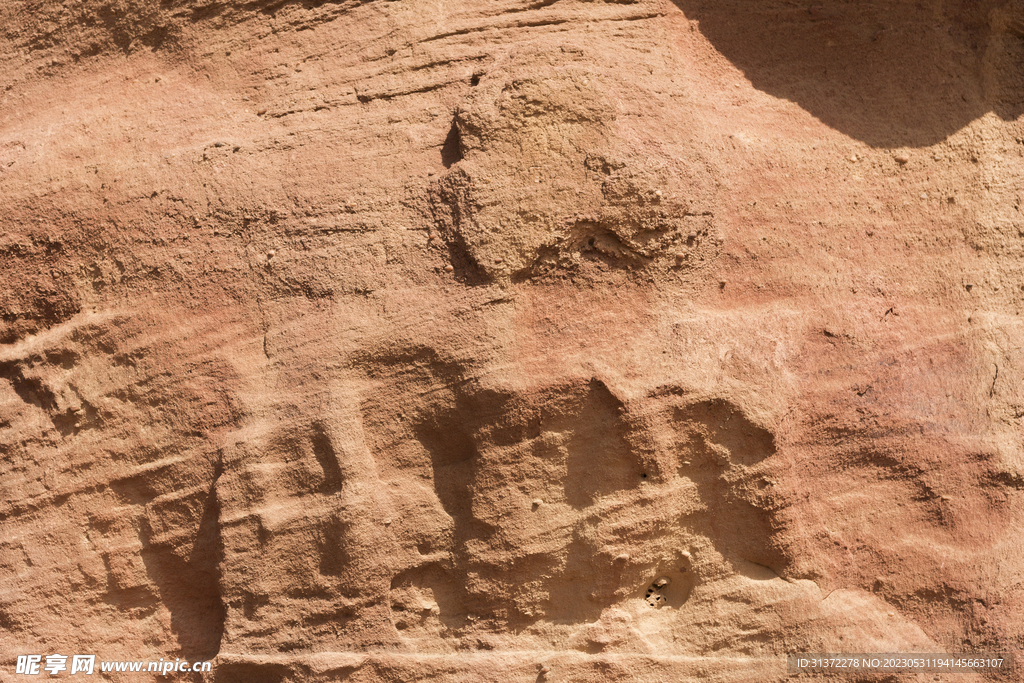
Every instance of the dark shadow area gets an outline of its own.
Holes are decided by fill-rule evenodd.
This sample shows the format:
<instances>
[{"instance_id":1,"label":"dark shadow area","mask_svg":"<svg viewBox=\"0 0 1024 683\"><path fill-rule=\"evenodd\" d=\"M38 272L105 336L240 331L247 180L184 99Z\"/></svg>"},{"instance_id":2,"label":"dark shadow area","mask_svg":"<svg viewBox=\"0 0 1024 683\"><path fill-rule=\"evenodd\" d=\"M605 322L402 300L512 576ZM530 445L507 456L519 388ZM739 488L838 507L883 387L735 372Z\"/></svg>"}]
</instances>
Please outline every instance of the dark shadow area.
<instances>
[{"instance_id":1,"label":"dark shadow area","mask_svg":"<svg viewBox=\"0 0 1024 683\"><path fill-rule=\"evenodd\" d=\"M160 598L171 614L171 628L178 640L182 657L190 661L209 661L218 654L223 633L226 614L220 591L220 561L223 553L219 524L219 508L215 488L220 472L219 466L206 498L193 545L186 561L181 556L185 550L151 543L151 534L148 523L143 524L141 536L142 548L141 554L148 574L158 589Z\"/></svg>"},{"instance_id":2,"label":"dark shadow area","mask_svg":"<svg viewBox=\"0 0 1024 683\"><path fill-rule=\"evenodd\" d=\"M777 452L773 435L766 430L752 423L735 405L723 400L711 400L697 403L676 412L676 420L698 425L700 433L705 434L709 441L725 448L729 453L729 463L751 467Z\"/></svg>"},{"instance_id":3,"label":"dark shadow area","mask_svg":"<svg viewBox=\"0 0 1024 683\"><path fill-rule=\"evenodd\" d=\"M1024 40L1019 25L1024 3L1019 0L931 0L869 3L858 0L713 0L673 0L689 20L697 20L700 32L761 91L794 102L832 128L875 147L926 146L940 142L990 110L1005 120L1014 120L1024 113Z\"/></svg>"},{"instance_id":4,"label":"dark shadow area","mask_svg":"<svg viewBox=\"0 0 1024 683\"><path fill-rule=\"evenodd\" d=\"M472 432L472 424L477 416L465 409L437 406L437 411L431 417L415 426L414 434L430 456L433 483L436 494L443 507L454 523L454 556L457 562L468 562L467 544L473 540L489 540L497 530L477 517L473 510L473 497L480 494L478 479L480 475L481 459Z\"/></svg>"},{"instance_id":5,"label":"dark shadow area","mask_svg":"<svg viewBox=\"0 0 1024 683\"><path fill-rule=\"evenodd\" d=\"M442 621L447 628L454 628L465 613L486 614L492 611L486 596L470 592L465 583L466 573L477 564L468 546L475 543L491 543L497 529L477 518L473 510L473 501L480 465L480 455L466 423L473 421L470 413L437 405L438 410L430 417L414 426L413 434L429 455L435 492L442 506L453 522L452 555L453 575L462 581L441 581L436 571L432 577L436 588L444 587L446 598L435 596L443 616Z\"/></svg>"},{"instance_id":6,"label":"dark shadow area","mask_svg":"<svg viewBox=\"0 0 1024 683\"><path fill-rule=\"evenodd\" d=\"M412 638L445 636L461 627L468 615L485 615L504 628L523 629L542 619L563 624L595 622L605 606L614 603L620 583L613 574L622 569L600 554L592 539L575 535L563 553L514 552L517 542L530 547L538 533L521 528L527 516L537 515L538 503L531 510L513 502L517 489L551 504L562 501L582 511L609 494L643 485L642 468L627 442L622 402L599 380L557 385L536 393L519 394L464 385L455 375L446 382L455 390L446 396L432 396L433 391L410 387L401 409L415 415L406 428L395 429L373 417L366 420L380 461L392 459L408 472L428 476L441 506L452 520L451 555L439 563L409 569L394 577L390 600L397 630ZM367 401L363 414L387 410ZM402 448L404 439L411 439L423 450ZM426 455L427 473L411 453Z\"/></svg>"},{"instance_id":7,"label":"dark shadow area","mask_svg":"<svg viewBox=\"0 0 1024 683\"><path fill-rule=\"evenodd\" d=\"M775 515L760 494L765 483L758 465L776 452L773 435L754 424L735 406L725 401L712 400L677 409L673 421L680 434L680 475L689 478L697 485L700 497L708 511L691 516L689 523L710 539L718 551L741 573L763 575L770 571L779 574L788 562L787 553L777 544Z\"/></svg>"},{"instance_id":8,"label":"dark shadow area","mask_svg":"<svg viewBox=\"0 0 1024 683\"><path fill-rule=\"evenodd\" d=\"M475 518L472 511L473 486L478 462L478 454L472 438L466 431L459 415L450 415L443 418L435 417L431 421L418 424L415 429L416 437L430 455L433 472L433 481L436 494L446 512L451 516L456 525L456 545L461 549L468 540L487 537L494 530Z\"/></svg>"},{"instance_id":9,"label":"dark shadow area","mask_svg":"<svg viewBox=\"0 0 1024 683\"><path fill-rule=\"evenodd\" d=\"M564 488L567 503L578 509L589 507L601 496L639 485L642 473L640 463L625 438L626 428L621 417L624 406L601 381L592 380L585 394L579 398L580 403L572 408L571 417L563 427L568 438L565 445L567 475ZM559 420L549 418L555 425Z\"/></svg>"},{"instance_id":10,"label":"dark shadow area","mask_svg":"<svg viewBox=\"0 0 1024 683\"><path fill-rule=\"evenodd\" d=\"M343 482L343 478L338 458L325 425L321 423L314 423L310 435L313 452L323 471L324 481L321 490L326 493L334 492L340 489Z\"/></svg>"},{"instance_id":11,"label":"dark shadow area","mask_svg":"<svg viewBox=\"0 0 1024 683\"><path fill-rule=\"evenodd\" d=\"M273 15L282 9L288 6L296 6L308 11L319 8L325 5L345 5L346 9L375 1L373 0L270 0L262 3L259 11L264 14L268 14Z\"/></svg>"},{"instance_id":12,"label":"dark shadow area","mask_svg":"<svg viewBox=\"0 0 1024 683\"><path fill-rule=\"evenodd\" d=\"M41 377L30 374L34 362L38 364L42 360L36 357L27 361L8 361L0 363L0 380L8 381L17 395L25 404L39 408L46 413L56 430L63 436L67 436L95 421L97 417L97 410L83 400L77 410L66 405L62 408L54 392ZM58 365L66 370L73 368L77 360L77 354L68 350L63 353L50 351L47 355L46 363L54 373Z\"/></svg>"},{"instance_id":13,"label":"dark shadow area","mask_svg":"<svg viewBox=\"0 0 1024 683\"><path fill-rule=\"evenodd\" d=\"M27 377L21 364L15 361L0 363L0 378L9 381L15 392L24 403L36 406L50 414L57 409L56 398L51 390L42 383L41 379L34 377Z\"/></svg>"},{"instance_id":14,"label":"dark shadow area","mask_svg":"<svg viewBox=\"0 0 1024 683\"><path fill-rule=\"evenodd\" d=\"M453 120L449 131L441 149L441 157L442 163L446 169L463 159L460 135L456 120Z\"/></svg>"}]
</instances>

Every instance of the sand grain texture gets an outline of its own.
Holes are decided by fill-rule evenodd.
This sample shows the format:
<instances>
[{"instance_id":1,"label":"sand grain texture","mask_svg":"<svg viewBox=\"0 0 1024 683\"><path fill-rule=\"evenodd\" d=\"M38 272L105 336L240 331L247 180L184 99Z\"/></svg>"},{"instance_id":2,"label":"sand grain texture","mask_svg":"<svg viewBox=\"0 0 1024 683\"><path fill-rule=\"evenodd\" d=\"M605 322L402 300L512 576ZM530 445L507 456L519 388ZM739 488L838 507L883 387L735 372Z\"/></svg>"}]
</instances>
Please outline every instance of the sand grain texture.
<instances>
[{"instance_id":1,"label":"sand grain texture","mask_svg":"<svg viewBox=\"0 0 1024 683\"><path fill-rule=\"evenodd\" d=\"M545 1L11 0L0 10L0 681L13 680L17 654L94 653L104 660L213 659L214 671L194 681L783 681L786 652L1013 652L1024 648L1024 451L1024 320L1024 6L1017 0L890 2L689 0Z\"/></svg>"}]
</instances>

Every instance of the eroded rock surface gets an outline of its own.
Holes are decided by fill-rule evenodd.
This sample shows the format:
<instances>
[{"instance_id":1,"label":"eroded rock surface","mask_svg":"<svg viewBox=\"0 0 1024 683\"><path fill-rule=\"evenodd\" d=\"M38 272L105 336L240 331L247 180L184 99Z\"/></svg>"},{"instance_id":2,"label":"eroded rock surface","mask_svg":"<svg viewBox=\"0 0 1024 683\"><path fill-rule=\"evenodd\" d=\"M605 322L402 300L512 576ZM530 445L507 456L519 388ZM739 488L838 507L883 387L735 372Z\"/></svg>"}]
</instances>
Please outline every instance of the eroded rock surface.
<instances>
[{"instance_id":1,"label":"eroded rock surface","mask_svg":"<svg viewBox=\"0 0 1024 683\"><path fill-rule=\"evenodd\" d=\"M17 654L94 653L102 660L213 660L207 681L723 681L784 680L787 652L1013 652L1024 648L1024 563L1018 539L1024 509L1022 309L1024 305L1024 7L1016 0L920 3L624 1L85 2L7 2L0 10L4 87L0 99L0 577L0 680L13 679Z\"/></svg>"}]
</instances>

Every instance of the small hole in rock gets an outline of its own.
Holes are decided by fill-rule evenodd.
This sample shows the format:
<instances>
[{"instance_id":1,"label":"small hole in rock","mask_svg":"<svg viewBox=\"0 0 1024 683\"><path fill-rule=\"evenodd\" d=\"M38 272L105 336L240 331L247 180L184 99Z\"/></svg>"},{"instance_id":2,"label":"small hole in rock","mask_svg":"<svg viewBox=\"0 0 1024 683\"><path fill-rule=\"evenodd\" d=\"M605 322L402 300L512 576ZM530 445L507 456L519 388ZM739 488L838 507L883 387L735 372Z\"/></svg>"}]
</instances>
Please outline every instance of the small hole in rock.
<instances>
[{"instance_id":1,"label":"small hole in rock","mask_svg":"<svg viewBox=\"0 0 1024 683\"><path fill-rule=\"evenodd\" d=\"M471 85L475 87L479 84L480 80L482 74L473 74L470 81Z\"/></svg>"}]
</instances>

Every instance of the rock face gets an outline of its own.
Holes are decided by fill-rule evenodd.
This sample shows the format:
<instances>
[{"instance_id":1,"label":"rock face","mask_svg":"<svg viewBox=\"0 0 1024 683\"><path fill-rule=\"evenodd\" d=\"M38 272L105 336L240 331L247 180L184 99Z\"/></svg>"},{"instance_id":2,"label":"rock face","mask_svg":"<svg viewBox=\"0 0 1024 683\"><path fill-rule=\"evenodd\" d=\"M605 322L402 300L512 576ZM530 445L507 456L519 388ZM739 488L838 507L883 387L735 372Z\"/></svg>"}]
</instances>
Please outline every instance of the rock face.
<instances>
[{"instance_id":1,"label":"rock face","mask_svg":"<svg viewBox=\"0 0 1024 683\"><path fill-rule=\"evenodd\" d=\"M300 1L288 0L13 0L0 7L3 89L0 102L0 680L14 680L17 655L93 653L101 660L213 660L212 672L177 675L199 681L782 681L788 652L1013 652L1024 648L1024 450L1024 321L1024 6L1018 1L892 3L674 0Z\"/></svg>"}]
</instances>

